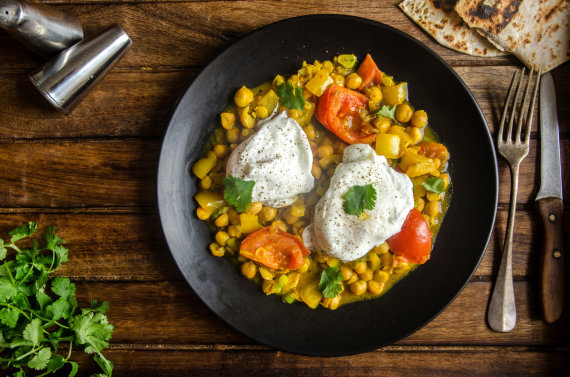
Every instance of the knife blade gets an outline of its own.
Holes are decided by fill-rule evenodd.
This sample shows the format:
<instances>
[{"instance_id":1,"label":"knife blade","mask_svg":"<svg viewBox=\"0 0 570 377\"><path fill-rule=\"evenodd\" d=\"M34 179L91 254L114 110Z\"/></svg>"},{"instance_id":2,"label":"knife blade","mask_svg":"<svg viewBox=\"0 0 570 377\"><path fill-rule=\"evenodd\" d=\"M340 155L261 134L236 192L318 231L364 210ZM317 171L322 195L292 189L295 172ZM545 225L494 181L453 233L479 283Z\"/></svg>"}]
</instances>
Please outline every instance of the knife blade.
<instances>
[{"instance_id":1,"label":"knife blade","mask_svg":"<svg viewBox=\"0 0 570 377\"><path fill-rule=\"evenodd\" d=\"M563 242L564 235L563 220L563 201L559 135L554 83L550 73L546 73L541 76L540 89L540 100L539 104L540 118L540 189L536 198L537 210L543 233L540 254L540 288L543 319L550 323L556 321L562 314L564 303L564 287L565 283L564 268L565 252Z\"/></svg>"}]
</instances>

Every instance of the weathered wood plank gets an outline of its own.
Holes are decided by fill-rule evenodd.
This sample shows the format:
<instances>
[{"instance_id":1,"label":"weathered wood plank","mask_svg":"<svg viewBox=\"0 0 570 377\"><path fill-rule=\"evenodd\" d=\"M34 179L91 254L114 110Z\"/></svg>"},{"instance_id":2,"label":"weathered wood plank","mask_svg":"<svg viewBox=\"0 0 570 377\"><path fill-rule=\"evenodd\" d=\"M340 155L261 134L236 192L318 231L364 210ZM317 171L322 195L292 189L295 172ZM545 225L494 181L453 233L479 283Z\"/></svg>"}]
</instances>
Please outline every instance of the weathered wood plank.
<instances>
[{"instance_id":1,"label":"weathered wood plank","mask_svg":"<svg viewBox=\"0 0 570 377\"><path fill-rule=\"evenodd\" d=\"M212 348L203 350L168 348L154 348L140 349L111 349L104 352L107 358L114 362L115 368L114 372L119 376L148 376L175 377L183 375L188 376L313 376L334 377L423 375L428 376L457 376L461 375L478 376L500 375L525 376L542 376L546 377L568 375L570 371L567 361L570 353L567 349L554 350L550 352L540 348L456 347L436 347L432 348L408 347L388 347L375 351L359 355L333 358L319 358L298 356L271 350L245 350ZM71 358L80 361L80 371L85 374L97 372L95 365L88 356L74 353Z\"/></svg>"},{"instance_id":2,"label":"weathered wood plank","mask_svg":"<svg viewBox=\"0 0 570 377\"><path fill-rule=\"evenodd\" d=\"M196 68L169 72L114 72L108 75L80 104L70 115L64 115L53 108L38 92L25 74L16 74L0 75L0 139L25 138L59 138L135 136L144 137L161 137L164 133L177 101L196 74Z\"/></svg>"},{"instance_id":3,"label":"weathered wood plank","mask_svg":"<svg viewBox=\"0 0 570 377\"><path fill-rule=\"evenodd\" d=\"M40 228L38 234L49 225L55 225L58 235L65 239L70 252L70 263L64 264L58 273L79 280L115 280L123 281L132 280L143 281L180 280L181 276L163 238L158 216L151 211L150 213L47 213L3 213L0 217L0 238L6 239L9 230L28 221L36 221ZM514 240L513 271L516 280L535 280L537 276L539 234L533 211L520 210L517 214L516 224L517 234ZM499 211L494 232L484 257L475 274L475 279L488 280L496 275L506 227L507 211ZM570 221L566 221L567 234L570 234ZM570 210L565 215L570 219Z\"/></svg>"},{"instance_id":4,"label":"weathered wood plank","mask_svg":"<svg viewBox=\"0 0 570 377\"><path fill-rule=\"evenodd\" d=\"M77 207L100 206L138 206L143 205L152 206L154 202L155 175L160 141L126 140L83 142L52 142L38 143L32 142L0 144L0 164L3 168L3 178L0 182L0 207Z\"/></svg>"},{"instance_id":5,"label":"weathered wood plank","mask_svg":"<svg viewBox=\"0 0 570 377\"><path fill-rule=\"evenodd\" d=\"M147 344L254 344L252 340L237 333L206 308L183 281L146 282L76 282L78 298L84 304L95 298L109 300L111 308L108 313L110 320L116 327L113 339L113 343ZM525 282L515 282L515 292L517 300L517 327L510 333L495 333L486 326L485 314L491 288L491 282L471 282L451 305L439 316L424 328L398 343L400 345L526 345L559 346L568 345L568 337L570 333L570 322L567 314L557 323L548 325L541 320L535 286Z\"/></svg>"},{"instance_id":6,"label":"weathered wood plank","mask_svg":"<svg viewBox=\"0 0 570 377\"><path fill-rule=\"evenodd\" d=\"M275 1L226 1L119 4L93 4L58 5L58 8L77 16L84 26L86 37L91 36L113 23L119 23L133 39L133 47L118 65L122 68L160 67L204 65L237 39L258 28L283 19L302 15L332 13L359 16L375 20L387 24L403 31L418 39L432 49L448 62L454 65L470 65L509 64L516 61L512 58L498 58L482 59L455 52L436 43L395 6L397 2L387 3L364 1L307 1L296 0L287 2ZM4 57L0 63L0 71L7 70L29 71L41 64L43 60L26 51L4 32L0 37L0 54Z\"/></svg>"}]
</instances>

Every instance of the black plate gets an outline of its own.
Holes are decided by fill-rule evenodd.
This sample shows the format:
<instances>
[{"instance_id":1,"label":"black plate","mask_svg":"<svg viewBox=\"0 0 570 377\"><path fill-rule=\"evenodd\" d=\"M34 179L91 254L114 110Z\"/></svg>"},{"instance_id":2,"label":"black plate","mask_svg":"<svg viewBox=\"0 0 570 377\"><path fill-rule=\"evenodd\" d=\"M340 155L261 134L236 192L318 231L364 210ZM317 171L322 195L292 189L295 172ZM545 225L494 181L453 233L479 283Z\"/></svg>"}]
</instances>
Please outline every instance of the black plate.
<instances>
[{"instance_id":1,"label":"black plate","mask_svg":"<svg viewBox=\"0 0 570 377\"><path fill-rule=\"evenodd\" d=\"M411 37L383 24L361 18L333 15L315 15L284 20L255 31L228 48L206 67L192 83L178 103L163 141L158 172L158 202L161 221L168 245L182 273L195 292L211 310L237 330L263 344L296 354L323 356L349 355L372 350L394 342L421 328L445 308L465 286L480 262L490 237L495 218L498 193L497 165L491 138L482 113L467 87L449 66L433 52ZM197 190L197 182L188 169L197 160L207 137L212 131L221 111L231 100L236 90L243 85L253 87L273 78L276 73L293 73L304 61L327 60L340 53L355 53L360 60L369 52L382 70L409 84L409 99L415 106L428 112L431 125L449 149L451 156L450 170L453 184L453 199L435 244L431 259L400 282L379 299L351 304L332 311L320 307L313 311L301 303L287 305L275 296L265 296L257 285L244 279L237 268L226 259L213 257L207 249L213 237L205 223L195 217L196 202L192 199Z\"/></svg>"}]
</instances>

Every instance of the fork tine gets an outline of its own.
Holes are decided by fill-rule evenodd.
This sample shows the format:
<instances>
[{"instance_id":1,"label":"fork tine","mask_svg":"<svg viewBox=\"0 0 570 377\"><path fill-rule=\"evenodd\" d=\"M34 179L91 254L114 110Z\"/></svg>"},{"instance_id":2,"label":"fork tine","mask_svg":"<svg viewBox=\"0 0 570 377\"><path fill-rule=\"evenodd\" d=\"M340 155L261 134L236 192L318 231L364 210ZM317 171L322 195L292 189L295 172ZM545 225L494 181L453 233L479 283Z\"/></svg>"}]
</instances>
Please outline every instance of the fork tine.
<instances>
[{"instance_id":1,"label":"fork tine","mask_svg":"<svg viewBox=\"0 0 570 377\"><path fill-rule=\"evenodd\" d=\"M519 72L517 69L513 75L511 82L509 86L507 96L506 96L503 108L503 112L501 117L499 129L497 136L498 142L502 142L504 139L504 127L512 94L513 90L515 86L517 75Z\"/></svg>"},{"instance_id":2,"label":"fork tine","mask_svg":"<svg viewBox=\"0 0 570 377\"><path fill-rule=\"evenodd\" d=\"M511 111L511 115L509 120L507 136L507 141L513 141L512 130L513 132L513 126L515 115L516 113L518 100L524 77L525 71L525 67L522 67L516 90L514 99L512 105ZM518 140L518 137L517 139L514 140Z\"/></svg>"},{"instance_id":3,"label":"fork tine","mask_svg":"<svg viewBox=\"0 0 570 377\"><path fill-rule=\"evenodd\" d=\"M524 94L520 104L520 111L518 112L519 116L518 120L516 138L515 140L521 140L522 142L521 135L523 122L525 119L524 115L525 111L524 110L532 80L534 69L531 69L529 74L525 88ZM534 97L529 103L529 107L526 112L525 137L526 141L526 136L530 134L532 123L532 115L534 104Z\"/></svg>"},{"instance_id":4,"label":"fork tine","mask_svg":"<svg viewBox=\"0 0 570 377\"><path fill-rule=\"evenodd\" d=\"M540 83L542 71L540 69L537 73L537 76L534 89L533 95L531 100L529 106L527 113L527 121L525 133L525 143L529 142L533 118L535 103L539 86L540 86Z\"/></svg>"}]
</instances>

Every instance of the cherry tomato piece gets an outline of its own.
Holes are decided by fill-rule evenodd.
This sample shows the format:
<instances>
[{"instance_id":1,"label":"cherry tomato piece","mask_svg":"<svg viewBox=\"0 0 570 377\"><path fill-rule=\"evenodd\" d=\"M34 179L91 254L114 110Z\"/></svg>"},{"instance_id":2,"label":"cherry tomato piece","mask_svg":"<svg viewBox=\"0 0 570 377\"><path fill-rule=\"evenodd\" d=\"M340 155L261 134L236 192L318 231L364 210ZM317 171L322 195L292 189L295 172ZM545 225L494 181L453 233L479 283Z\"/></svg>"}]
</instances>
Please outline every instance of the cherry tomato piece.
<instances>
[{"instance_id":1,"label":"cherry tomato piece","mask_svg":"<svg viewBox=\"0 0 570 377\"><path fill-rule=\"evenodd\" d=\"M427 223L421 212L414 208L409 213L402 227L401 231L387 240L390 249L396 254L404 258L411 263L422 264L429 260L432 246L431 237L432 236Z\"/></svg>"}]
</instances>

